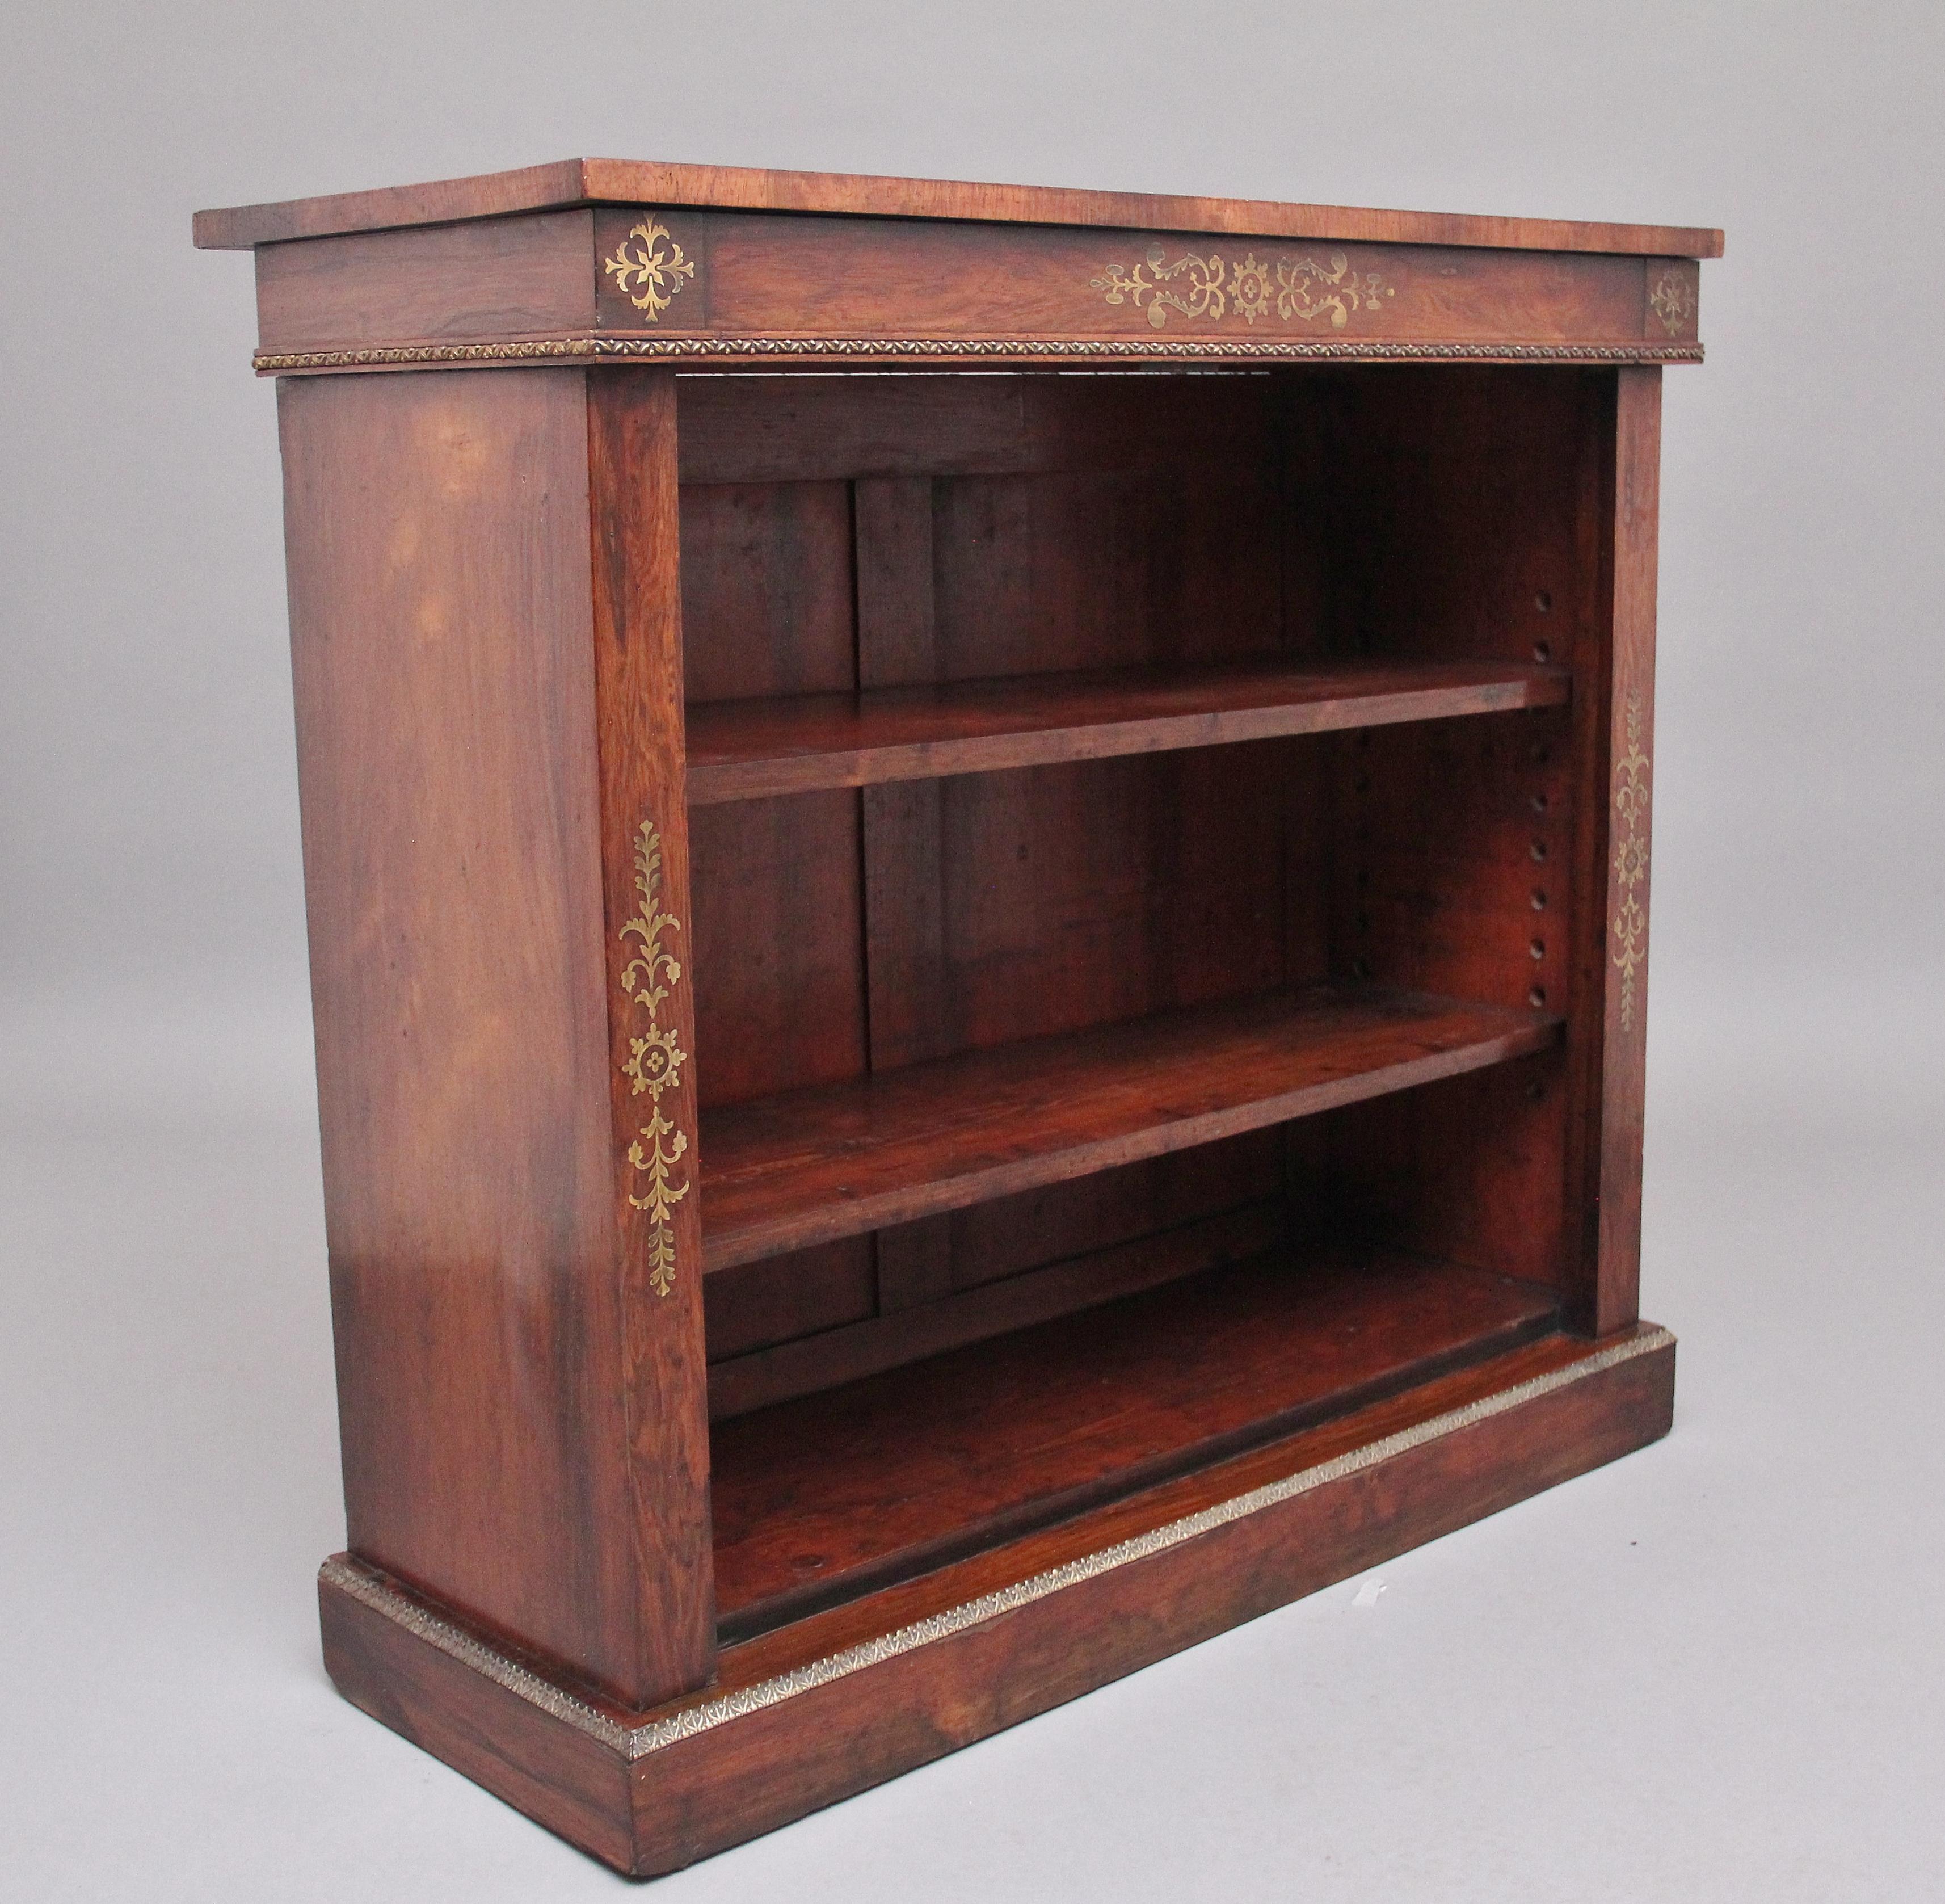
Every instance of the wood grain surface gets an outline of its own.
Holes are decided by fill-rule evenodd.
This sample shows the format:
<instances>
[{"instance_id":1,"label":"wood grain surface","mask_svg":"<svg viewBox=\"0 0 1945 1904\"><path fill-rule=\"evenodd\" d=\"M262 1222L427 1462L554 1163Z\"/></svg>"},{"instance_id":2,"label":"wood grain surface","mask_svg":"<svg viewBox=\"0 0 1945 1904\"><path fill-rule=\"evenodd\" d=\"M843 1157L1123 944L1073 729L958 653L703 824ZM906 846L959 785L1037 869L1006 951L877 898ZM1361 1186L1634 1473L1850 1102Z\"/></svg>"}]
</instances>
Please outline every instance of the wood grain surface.
<instances>
[{"instance_id":1,"label":"wood grain surface","mask_svg":"<svg viewBox=\"0 0 1945 1904\"><path fill-rule=\"evenodd\" d=\"M599 759L614 1214L638 1627L634 1680L676 1692L703 1683L714 1665L716 1626L708 1544L709 1474L701 1243L695 1142L701 1097L691 1057L697 1049L687 813L683 797L683 672L676 395L672 372L648 369L598 380L587 386L589 535ZM661 1204L645 1147L668 1159L667 1200ZM640 1066L643 1051L679 1054L660 1072Z\"/></svg>"},{"instance_id":2,"label":"wood grain surface","mask_svg":"<svg viewBox=\"0 0 1945 1904\"><path fill-rule=\"evenodd\" d=\"M1031 1717L1130 1671L1653 1442L1669 1427L1675 1359L1672 1338L1653 1330L1623 1332L1603 1345L1554 1335L1250 1452L726 1649L710 1691L646 1713L590 1699L564 1708L515 1689L505 1668L446 1621L414 1628L427 1610L381 1579L327 1575L319 1585L328 1667L347 1698L586 1850L636 1876L677 1869ZM1277 1491L1261 1507L1096 1572L1099 1560L1263 1488ZM1022 1596L1020 1584L1076 1567L1071 1584ZM897 1641L928 1620L939 1637L917 1644ZM613 1808L616 1774L627 1782L627 1810Z\"/></svg>"},{"instance_id":3,"label":"wood grain surface","mask_svg":"<svg viewBox=\"0 0 1945 1904\"><path fill-rule=\"evenodd\" d=\"M552 1662L568 1677L631 1698L689 1681L695 1660L664 1671L655 1660L710 1639L656 1588L641 1515L686 1514L681 1541L698 1561L697 1502L672 1488L661 1507L639 1492L630 1421L636 1381L624 1307L603 924L600 751L590 551L587 394L581 373L558 369L488 381L451 375L285 386L280 403L307 908L348 1538L353 1551Z\"/></svg>"},{"instance_id":4,"label":"wood grain surface","mask_svg":"<svg viewBox=\"0 0 1945 1904\"><path fill-rule=\"evenodd\" d=\"M1557 1018L1384 990L1326 989L1302 995L1280 993L1005 1046L717 1111L704 1125L703 1187L706 1261L711 1270L1214 1140L1547 1048L1559 1037Z\"/></svg>"},{"instance_id":5,"label":"wood grain surface","mask_svg":"<svg viewBox=\"0 0 1945 1904\"><path fill-rule=\"evenodd\" d=\"M1699 360L1699 291L1667 261L1629 255L1351 242L1321 246L1272 236L1219 242L1139 228L926 221L824 215L595 208L346 234L263 246L259 252L259 369L285 375L368 372L432 363L481 368L547 359L735 364L1066 363L1220 364L1444 357L1625 362ZM633 292L626 263L652 241L670 268L652 301ZM1684 314L1672 331L1659 319L1678 279Z\"/></svg>"},{"instance_id":6,"label":"wood grain surface","mask_svg":"<svg viewBox=\"0 0 1945 1904\"><path fill-rule=\"evenodd\" d=\"M709 1371L711 1418L727 1418L1050 1319L1262 1251L1284 1237L1284 1211L1281 1203L1258 1201L1158 1227L1138 1189L1120 1209L1122 1222L1134 1233L1127 1241L1104 1243L1091 1234L1079 1253L1062 1256L1059 1235L1033 1227L1033 1193L929 1221L945 1227L948 1267L962 1270L966 1251L951 1233L957 1220L970 1214L998 1227L1013 1217L1013 1241L1034 1261L1024 1269L1005 1267L976 1282L949 1282L944 1291L894 1305L865 1298L854 1316L818 1327L798 1320L788 1297L801 1283L802 1252L711 1276L707 1294L781 1264L788 1273L765 1279L764 1307L772 1341L741 1352L726 1328L719 1334L712 1310L711 1349L724 1355ZM1109 1180L1150 1169L1141 1165L1104 1175ZM877 1233L882 1288L885 1239L896 1232ZM991 1257L981 1256L980 1267L993 1270Z\"/></svg>"},{"instance_id":7,"label":"wood grain surface","mask_svg":"<svg viewBox=\"0 0 1945 1904\"><path fill-rule=\"evenodd\" d=\"M1593 755L1598 781L1589 805L1598 817L1580 852L1605 929L1587 937L1589 962L1600 961L1583 995L1599 1013L1598 1108L1586 1104L1587 1167L1598 1174L1598 1192L1577 1199L1583 1217L1595 1213L1598 1223L1578 1290L1582 1324L1599 1333L1631 1324L1639 1314L1642 1159L1645 1099L1661 398L1660 372L1630 370L1617 377L1609 520L1603 523L1603 545L1611 550L1601 609L1611 630L1605 742Z\"/></svg>"},{"instance_id":8,"label":"wood grain surface","mask_svg":"<svg viewBox=\"0 0 1945 1904\"><path fill-rule=\"evenodd\" d=\"M690 720L689 794L692 804L1168 750L1558 704L1570 691L1564 671L1460 662L1410 665L1373 662L1360 665L1265 665L1118 671L888 689L852 696L812 696L721 704L697 709Z\"/></svg>"},{"instance_id":9,"label":"wood grain surface","mask_svg":"<svg viewBox=\"0 0 1945 1904\"><path fill-rule=\"evenodd\" d=\"M1697 283L1720 234L575 161L528 172L202 216L199 242L256 246L266 368L292 373L280 391L304 844L350 1549L322 1584L330 1670L350 1698L621 1869L654 1873L767 1829L1652 1439L1669 1423L1674 1349L1638 1316L1661 356L1697 356ZM638 304L607 261L652 218L694 270ZM936 362L1034 374L756 375L756 366L915 370Z\"/></svg>"},{"instance_id":10,"label":"wood grain surface","mask_svg":"<svg viewBox=\"0 0 1945 1904\"><path fill-rule=\"evenodd\" d=\"M717 1425L714 1431L716 1570L725 1639L733 1639L1045 1523L1445 1372L1464 1359L1483 1359L1551 1326L1558 1307L1553 1291L1426 1260L1342 1250L1308 1258L1275 1248L1256 1258Z\"/></svg>"},{"instance_id":11,"label":"wood grain surface","mask_svg":"<svg viewBox=\"0 0 1945 1904\"><path fill-rule=\"evenodd\" d=\"M1722 233L1706 229L1370 210L1256 201L584 158L452 180L202 211L195 215L195 242L204 248L240 248L332 233L460 221L593 204L675 205L1042 224L1110 224L1167 230L1262 234L1322 240L1358 240L1702 258L1722 255Z\"/></svg>"},{"instance_id":12,"label":"wood grain surface","mask_svg":"<svg viewBox=\"0 0 1945 1904\"><path fill-rule=\"evenodd\" d=\"M255 256L260 338L286 350L317 350L363 341L379 326L390 334L452 341L497 335L523 336L587 329L596 321L593 214L584 210L401 231L377 231L308 243L264 246Z\"/></svg>"}]
</instances>

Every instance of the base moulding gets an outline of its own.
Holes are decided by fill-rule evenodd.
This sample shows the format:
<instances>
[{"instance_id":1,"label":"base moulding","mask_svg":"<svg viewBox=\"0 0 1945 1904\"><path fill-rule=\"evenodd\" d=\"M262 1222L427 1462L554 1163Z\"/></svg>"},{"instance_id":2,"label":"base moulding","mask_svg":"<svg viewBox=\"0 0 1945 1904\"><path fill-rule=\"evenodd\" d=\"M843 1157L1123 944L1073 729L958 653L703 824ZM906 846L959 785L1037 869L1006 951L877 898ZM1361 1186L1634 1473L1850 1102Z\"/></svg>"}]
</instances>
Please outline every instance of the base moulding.
<instances>
[{"instance_id":1,"label":"base moulding","mask_svg":"<svg viewBox=\"0 0 1945 1904\"><path fill-rule=\"evenodd\" d=\"M1668 1331L1644 1323L1598 1342L1558 1334L1286 1439L725 1649L714 1684L652 1711L632 1714L585 1696L350 1555L328 1560L319 1578L325 1656L331 1678L350 1702L587 1852L632 1876L664 1874L875 1785L1644 1446L1666 1433L1672 1415L1675 1342Z\"/></svg>"}]
</instances>

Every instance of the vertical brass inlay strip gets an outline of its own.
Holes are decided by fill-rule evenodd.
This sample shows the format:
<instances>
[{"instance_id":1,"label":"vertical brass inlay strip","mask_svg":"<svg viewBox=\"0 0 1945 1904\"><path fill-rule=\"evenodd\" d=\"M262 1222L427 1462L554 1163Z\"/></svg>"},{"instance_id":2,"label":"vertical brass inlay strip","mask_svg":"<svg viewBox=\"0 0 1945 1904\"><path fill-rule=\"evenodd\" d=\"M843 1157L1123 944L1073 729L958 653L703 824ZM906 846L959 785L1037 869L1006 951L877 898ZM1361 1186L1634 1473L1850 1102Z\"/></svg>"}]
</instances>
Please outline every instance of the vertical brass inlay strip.
<instances>
[{"instance_id":1,"label":"vertical brass inlay strip","mask_svg":"<svg viewBox=\"0 0 1945 1904\"><path fill-rule=\"evenodd\" d=\"M627 1153L637 1178L628 1198L631 1206L650 1217L649 1278L657 1295L665 1298L673 1288L677 1270L674 1230L670 1219L674 1206L688 1194L690 1183L673 1175L674 1167L688 1151L688 1137L662 1112L662 1093L677 1085L686 1054L680 1049L676 1031L658 1023L658 1011L682 977L683 967L662 943L662 933L680 932L680 921L659 909L662 872L661 836L652 822L644 819L637 831L634 856L638 906L618 933L624 948L630 938L638 942L620 976L622 992L647 1016L642 1035L630 1036L630 1055L621 1068L630 1081L631 1095L649 1095L652 1112Z\"/></svg>"},{"instance_id":2,"label":"vertical brass inlay strip","mask_svg":"<svg viewBox=\"0 0 1945 1904\"><path fill-rule=\"evenodd\" d=\"M1643 719L1640 690L1629 690L1625 705L1625 725L1628 751L1617 760L1614 771L1614 804L1619 826L1614 865L1617 881L1617 902L1613 924L1614 963L1621 974L1620 1022L1623 1029L1631 1028L1634 1020L1637 975L1645 960L1646 915L1642 890L1648 872L1650 761L1641 745Z\"/></svg>"}]
</instances>

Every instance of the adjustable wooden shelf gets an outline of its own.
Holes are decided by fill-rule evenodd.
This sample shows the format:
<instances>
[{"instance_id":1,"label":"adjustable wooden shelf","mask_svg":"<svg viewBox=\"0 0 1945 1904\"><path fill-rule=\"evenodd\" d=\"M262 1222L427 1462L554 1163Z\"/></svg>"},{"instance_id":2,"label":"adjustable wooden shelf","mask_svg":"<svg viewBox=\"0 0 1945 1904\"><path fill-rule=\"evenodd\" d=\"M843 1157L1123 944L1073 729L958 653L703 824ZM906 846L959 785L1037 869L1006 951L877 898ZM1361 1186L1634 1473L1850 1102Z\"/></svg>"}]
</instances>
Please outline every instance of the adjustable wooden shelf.
<instances>
[{"instance_id":1,"label":"adjustable wooden shelf","mask_svg":"<svg viewBox=\"0 0 1945 1904\"><path fill-rule=\"evenodd\" d=\"M1697 360L1697 275L1719 233L580 162L448 184L201 214L199 244L256 249L263 373L280 378L291 623L348 1539L320 1579L327 1663L348 1698L623 1871L657 1873L777 1825L1646 1443L1669 1425L1675 1346L1636 1314L1660 365Z\"/></svg>"}]
</instances>

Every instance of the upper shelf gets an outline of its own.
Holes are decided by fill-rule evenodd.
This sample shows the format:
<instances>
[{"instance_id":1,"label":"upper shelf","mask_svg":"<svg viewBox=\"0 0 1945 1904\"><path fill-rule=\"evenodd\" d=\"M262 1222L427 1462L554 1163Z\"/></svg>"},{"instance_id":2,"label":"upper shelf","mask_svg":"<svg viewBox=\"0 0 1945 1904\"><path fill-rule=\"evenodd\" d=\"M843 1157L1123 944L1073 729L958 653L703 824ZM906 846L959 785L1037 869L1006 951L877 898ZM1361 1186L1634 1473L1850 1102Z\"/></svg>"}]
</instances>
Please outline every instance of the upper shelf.
<instances>
[{"instance_id":1,"label":"upper shelf","mask_svg":"<svg viewBox=\"0 0 1945 1904\"><path fill-rule=\"evenodd\" d=\"M704 1112L700 1144L705 1270L713 1271L1186 1148L1544 1050L1561 1036L1557 1016L1368 986L1277 993L1031 1040Z\"/></svg>"},{"instance_id":2,"label":"upper shelf","mask_svg":"<svg viewBox=\"0 0 1945 1904\"><path fill-rule=\"evenodd\" d=\"M866 693L710 703L690 707L686 721L689 801L696 805L903 779L922 779L1565 703L1570 682L1565 668L1497 663L1332 663L1049 674Z\"/></svg>"}]
</instances>

